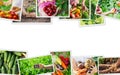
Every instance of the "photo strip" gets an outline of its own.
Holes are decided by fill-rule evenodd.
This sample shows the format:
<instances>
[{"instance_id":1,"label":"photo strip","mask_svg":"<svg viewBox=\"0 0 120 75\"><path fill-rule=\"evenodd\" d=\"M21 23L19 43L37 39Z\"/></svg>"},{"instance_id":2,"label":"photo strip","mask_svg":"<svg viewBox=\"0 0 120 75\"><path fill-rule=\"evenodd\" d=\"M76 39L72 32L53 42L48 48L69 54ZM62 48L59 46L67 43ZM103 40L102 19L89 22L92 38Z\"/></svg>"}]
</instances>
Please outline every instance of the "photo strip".
<instances>
[{"instance_id":1,"label":"photo strip","mask_svg":"<svg viewBox=\"0 0 120 75\"><path fill-rule=\"evenodd\" d=\"M21 21L19 22L25 22L29 23L30 22L35 23L33 22L42 23L50 23L51 21L51 19L49 18L37 18L36 15L36 1L38 0L23 0L22 11Z\"/></svg>"}]
</instances>

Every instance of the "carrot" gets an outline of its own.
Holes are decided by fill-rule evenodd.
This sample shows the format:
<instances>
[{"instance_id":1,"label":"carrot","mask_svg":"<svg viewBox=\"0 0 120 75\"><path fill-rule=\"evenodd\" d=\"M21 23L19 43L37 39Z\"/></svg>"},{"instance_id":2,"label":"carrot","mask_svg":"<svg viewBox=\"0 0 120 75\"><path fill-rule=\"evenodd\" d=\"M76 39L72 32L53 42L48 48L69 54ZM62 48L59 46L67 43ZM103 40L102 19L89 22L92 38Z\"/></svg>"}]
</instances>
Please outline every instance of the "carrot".
<instances>
[{"instance_id":1,"label":"carrot","mask_svg":"<svg viewBox=\"0 0 120 75\"><path fill-rule=\"evenodd\" d=\"M81 16L79 15L81 14L77 13L75 14L76 18L79 18Z\"/></svg>"},{"instance_id":2,"label":"carrot","mask_svg":"<svg viewBox=\"0 0 120 75\"><path fill-rule=\"evenodd\" d=\"M60 74L59 70L56 71L57 75L61 75L61 72Z\"/></svg>"},{"instance_id":3,"label":"carrot","mask_svg":"<svg viewBox=\"0 0 120 75\"><path fill-rule=\"evenodd\" d=\"M61 64L64 69L67 69L67 67L62 60Z\"/></svg>"},{"instance_id":4,"label":"carrot","mask_svg":"<svg viewBox=\"0 0 120 75\"><path fill-rule=\"evenodd\" d=\"M63 75L63 74L60 70L56 70L61 74L59 75Z\"/></svg>"},{"instance_id":5,"label":"carrot","mask_svg":"<svg viewBox=\"0 0 120 75\"><path fill-rule=\"evenodd\" d=\"M53 74L52 72L52 75L56 75L55 71Z\"/></svg>"}]
</instances>

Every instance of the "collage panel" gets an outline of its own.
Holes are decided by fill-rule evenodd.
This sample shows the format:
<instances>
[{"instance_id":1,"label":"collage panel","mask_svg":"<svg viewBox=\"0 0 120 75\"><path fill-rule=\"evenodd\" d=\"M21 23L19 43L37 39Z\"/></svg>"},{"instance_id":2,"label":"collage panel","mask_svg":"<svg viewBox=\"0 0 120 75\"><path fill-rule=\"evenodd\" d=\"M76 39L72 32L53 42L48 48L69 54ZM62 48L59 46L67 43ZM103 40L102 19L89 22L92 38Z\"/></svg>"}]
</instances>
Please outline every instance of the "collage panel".
<instances>
[{"instance_id":1,"label":"collage panel","mask_svg":"<svg viewBox=\"0 0 120 75\"><path fill-rule=\"evenodd\" d=\"M99 72L101 75L104 74L115 74L113 73L117 74L118 73L119 75L120 71L120 58L116 57L112 57L108 58L101 57L100 59L99 57Z\"/></svg>"},{"instance_id":2,"label":"collage panel","mask_svg":"<svg viewBox=\"0 0 120 75\"><path fill-rule=\"evenodd\" d=\"M19 59L27 57L26 56L26 52L18 51L12 51L4 50L0 50L0 74L13 74L11 75L17 74L15 75L19 74L19 69L17 61Z\"/></svg>"},{"instance_id":3,"label":"collage panel","mask_svg":"<svg viewBox=\"0 0 120 75\"><path fill-rule=\"evenodd\" d=\"M13 20L16 21L20 21L21 19L21 10L22 0L0 0L0 18L9 19L13 21Z\"/></svg>"},{"instance_id":4,"label":"collage panel","mask_svg":"<svg viewBox=\"0 0 120 75\"><path fill-rule=\"evenodd\" d=\"M74 56L76 57L72 57L72 75L98 75L98 57L84 57Z\"/></svg>"},{"instance_id":5,"label":"collage panel","mask_svg":"<svg viewBox=\"0 0 120 75\"><path fill-rule=\"evenodd\" d=\"M91 0L70 0L70 18L73 19L90 19L91 15L90 17L91 7L90 9Z\"/></svg>"},{"instance_id":6,"label":"collage panel","mask_svg":"<svg viewBox=\"0 0 120 75\"><path fill-rule=\"evenodd\" d=\"M50 75L71 75L71 58L70 60L71 56L70 51L62 51L58 52L51 52L54 66L54 72Z\"/></svg>"},{"instance_id":7,"label":"collage panel","mask_svg":"<svg viewBox=\"0 0 120 75\"><path fill-rule=\"evenodd\" d=\"M33 75L44 74L53 72L53 67L52 60L52 56L50 55L45 55L47 56L43 56L32 58L19 59L18 61L19 65L20 75Z\"/></svg>"},{"instance_id":8,"label":"collage panel","mask_svg":"<svg viewBox=\"0 0 120 75\"><path fill-rule=\"evenodd\" d=\"M59 0L37 0L37 15L36 13L37 17L51 17L53 16L56 17L54 16L58 17L62 16L63 17L69 16L69 0L61 0L63 1Z\"/></svg>"},{"instance_id":9,"label":"collage panel","mask_svg":"<svg viewBox=\"0 0 120 75\"><path fill-rule=\"evenodd\" d=\"M99 1L96 7L96 14L108 16L114 18L120 19L120 0L99 0Z\"/></svg>"},{"instance_id":10,"label":"collage panel","mask_svg":"<svg viewBox=\"0 0 120 75\"><path fill-rule=\"evenodd\" d=\"M70 13L69 17L60 17L60 19L79 19L88 20L92 17L90 16L91 12L91 6L90 8L91 4L91 0L70 0L70 2L69 6L70 4L69 11L70 9L69 13Z\"/></svg>"},{"instance_id":11,"label":"collage panel","mask_svg":"<svg viewBox=\"0 0 120 75\"><path fill-rule=\"evenodd\" d=\"M91 20L80 20L80 25L82 26L91 25L104 24L105 20L104 22L104 17L99 15L96 15L95 13L96 5L98 1L99 0L92 0L91 3Z\"/></svg>"},{"instance_id":12,"label":"collage panel","mask_svg":"<svg viewBox=\"0 0 120 75\"><path fill-rule=\"evenodd\" d=\"M22 11L21 21L19 22L38 22L43 23L41 22L47 23L51 22L51 19L49 18L37 18L36 15L36 1L38 0L23 0Z\"/></svg>"}]
</instances>

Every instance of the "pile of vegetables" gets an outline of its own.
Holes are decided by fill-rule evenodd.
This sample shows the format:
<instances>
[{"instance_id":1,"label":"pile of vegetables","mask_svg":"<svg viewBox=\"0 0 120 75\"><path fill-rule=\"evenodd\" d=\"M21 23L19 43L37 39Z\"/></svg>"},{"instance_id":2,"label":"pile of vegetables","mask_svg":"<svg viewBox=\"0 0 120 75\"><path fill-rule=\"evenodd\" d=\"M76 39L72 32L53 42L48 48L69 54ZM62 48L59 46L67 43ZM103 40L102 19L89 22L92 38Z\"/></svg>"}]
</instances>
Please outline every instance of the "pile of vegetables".
<instances>
[{"instance_id":1,"label":"pile of vegetables","mask_svg":"<svg viewBox=\"0 0 120 75\"><path fill-rule=\"evenodd\" d=\"M18 20L19 18L18 14L13 11L2 11L1 9L0 13L0 17L10 19Z\"/></svg>"},{"instance_id":2,"label":"pile of vegetables","mask_svg":"<svg viewBox=\"0 0 120 75\"><path fill-rule=\"evenodd\" d=\"M98 5L100 7L102 14L104 14L108 16L120 19L120 0L99 0ZM98 8L97 7L97 9L98 9Z\"/></svg>"},{"instance_id":3,"label":"pile of vegetables","mask_svg":"<svg viewBox=\"0 0 120 75\"><path fill-rule=\"evenodd\" d=\"M70 18L85 19L89 19L90 17L90 0L71 0L70 4L71 3L70 16Z\"/></svg>"},{"instance_id":4,"label":"pile of vegetables","mask_svg":"<svg viewBox=\"0 0 120 75\"><path fill-rule=\"evenodd\" d=\"M1 51L0 49L0 73L5 74L19 74L18 63L17 64L17 59L24 58L25 58L26 54L26 52L20 52L6 51Z\"/></svg>"},{"instance_id":5,"label":"pile of vegetables","mask_svg":"<svg viewBox=\"0 0 120 75\"><path fill-rule=\"evenodd\" d=\"M70 52L53 52L52 55L54 66L55 72L51 74L54 75L71 75L71 71L70 58Z\"/></svg>"},{"instance_id":6,"label":"pile of vegetables","mask_svg":"<svg viewBox=\"0 0 120 75\"><path fill-rule=\"evenodd\" d=\"M99 0L92 0L91 3L91 9L92 7L91 12L91 20L80 20L81 24L80 22L81 25L86 25L99 24L103 24L104 22L104 18L101 16L95 14L96 5L98 1Z\"/></svg>"},{"instance_id":7,"label":"pile of vegetables","mask_svg":"<svg viewBox=\"0 0 120 75\"><path fill-rule=\"evenodd\" d=\"M29 59L23 59L19 60L19 64L20 72L21 75L33 75L46 73L51 72L53 72L53 69L37 68L35 68L36 66L35 65L37 64L50 65L52 64L52 59L51 55L47 55L49 56L43 56Z\"/></svg>"}]
</instances>

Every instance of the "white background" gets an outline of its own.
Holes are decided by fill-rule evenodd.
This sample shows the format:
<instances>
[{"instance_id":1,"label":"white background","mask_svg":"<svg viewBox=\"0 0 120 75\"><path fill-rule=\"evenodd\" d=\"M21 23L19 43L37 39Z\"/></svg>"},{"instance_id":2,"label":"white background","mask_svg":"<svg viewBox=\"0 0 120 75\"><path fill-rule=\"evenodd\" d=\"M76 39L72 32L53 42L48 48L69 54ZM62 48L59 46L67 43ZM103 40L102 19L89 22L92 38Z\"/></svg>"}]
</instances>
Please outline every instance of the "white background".
<instances>
[{"instance_id":1,"label":"white background","mask_svg":"<svg viewBox=\"0 0 120 75\"><path fill-rule=\"evenodd\" d=\"M0 49L14 50L23 51L27 51L28 53L28 57L33 57L38 56L45 55L49 54L50 51L56 51L71 50L72 54L72 56L97 56L116 57L120 57L120 20L110 18L106 18L106 22L105 25L101 25L89 26L82 27L79 25L79 21L71 20L67 21L60 20L56 18L54 18L50 24L38 23L39 24L33 23L24 23L26 24L20 23L15 23L15 24L10 21L6 20L0 19Z\"/></svg>"}]
</instances>

